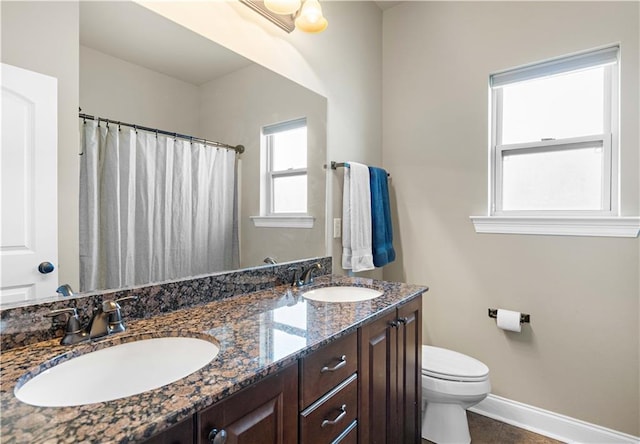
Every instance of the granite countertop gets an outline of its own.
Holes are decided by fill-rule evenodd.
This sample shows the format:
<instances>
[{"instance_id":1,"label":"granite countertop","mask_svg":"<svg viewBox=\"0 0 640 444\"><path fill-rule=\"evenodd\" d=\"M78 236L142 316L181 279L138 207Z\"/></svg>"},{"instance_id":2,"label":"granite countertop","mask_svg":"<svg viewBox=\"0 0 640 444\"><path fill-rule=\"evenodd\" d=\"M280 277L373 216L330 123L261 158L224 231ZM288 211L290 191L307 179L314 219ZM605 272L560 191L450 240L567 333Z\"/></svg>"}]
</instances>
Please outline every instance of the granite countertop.
<instances>
[{"instance_id":1,"label":"granite countertop","mask_svg":"<svg viewBox=\"0 0 640 444\"><path fill-rule=\"evenodd\" d=\"M301 289L284 286L231 297L203 305L145 319L129 321L126 332L111 336L101 341L70 346L59 346L59 338L5 351L0 355L0 437L3 443L140 442L227 396L288 365L332 340L352 332L365 322L385 314L398 304L409 300L424 292L426 287L368 279L326 275L317 278L312 286ZM73 407L36 407L21 402L13 394L19 379L28 372L39 373L41 364L61 355L75 355L129 340L162 336L191 336L211 339L219 344L220 351L217 357L201 369L182 379L157 389L118 400ZM329 285L354 285L380 289L385 294L373 300L351 303L326 303L306 300L301 295L307 290ZM114 380L127 376L114 374Z\"/></svg>"}]
</instances>

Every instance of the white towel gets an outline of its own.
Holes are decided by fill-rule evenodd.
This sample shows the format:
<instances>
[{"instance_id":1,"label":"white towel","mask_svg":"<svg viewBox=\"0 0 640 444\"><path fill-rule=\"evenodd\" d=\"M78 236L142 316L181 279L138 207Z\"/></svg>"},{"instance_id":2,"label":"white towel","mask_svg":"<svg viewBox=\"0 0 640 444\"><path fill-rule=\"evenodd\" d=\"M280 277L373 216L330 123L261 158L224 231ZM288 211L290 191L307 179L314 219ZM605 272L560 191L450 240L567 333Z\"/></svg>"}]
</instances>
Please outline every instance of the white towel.
<instances>
[{"instance_id":1,"label":"white towel","mask_svg":"<svg viewBox=\"0 0 640 444\"><path fill-rule=\"evenodd\" d=\"M343 246L342 263L343 268L356 272L374 269L372 250L371 205L371 196L369 178L369 171L368 166L353 162L349 162L350 168L345 168L344 177L343 202L343 225L342 242Z\"/></svg>"}]
</instances>

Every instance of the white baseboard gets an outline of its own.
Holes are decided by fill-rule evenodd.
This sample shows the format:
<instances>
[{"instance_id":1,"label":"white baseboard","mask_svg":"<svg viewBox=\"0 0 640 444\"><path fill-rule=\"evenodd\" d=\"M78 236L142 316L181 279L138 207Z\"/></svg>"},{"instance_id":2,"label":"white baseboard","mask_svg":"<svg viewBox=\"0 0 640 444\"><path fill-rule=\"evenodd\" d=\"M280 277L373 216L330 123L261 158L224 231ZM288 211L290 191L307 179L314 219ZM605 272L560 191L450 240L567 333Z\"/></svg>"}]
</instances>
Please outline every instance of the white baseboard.
<instances>
[{"instance_id":1,"label":"white baseboard","mask_svg":"<svg viewBox=\"0 0 640 444\"><path fill-rule=\"evenodd\" d=\"M557 440L569 443L600 444L640 444L640 438L556 413L490 394L487 398L469 410L475 413L543 435Z\"/></svg>"}]
</instances>

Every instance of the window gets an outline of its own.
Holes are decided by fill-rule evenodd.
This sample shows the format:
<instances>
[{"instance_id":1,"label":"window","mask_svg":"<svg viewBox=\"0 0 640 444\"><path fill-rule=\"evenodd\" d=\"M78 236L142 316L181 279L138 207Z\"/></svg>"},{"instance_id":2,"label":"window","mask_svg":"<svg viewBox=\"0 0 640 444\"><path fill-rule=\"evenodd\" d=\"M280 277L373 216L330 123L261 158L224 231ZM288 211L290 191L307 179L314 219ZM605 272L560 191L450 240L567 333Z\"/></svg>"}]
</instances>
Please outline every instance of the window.
<instances>
[{"instance_id":1,"label":"window","mask_svg":"<svg viewBox=\"0 0 640 444\"><path fill-rule=\"evenodd\" d=\"M262 127L262 145L261 168L262 172L261 195L261 216L252 218L257 226L309 228L313 225L313 217L307 216L307 123L306 118L294 120Z\"/></svg>"},{"instance_id":2,"label":"window","mask_svg":"<svg viewBox=\"0 0 640 444\"><path fill-rule=\"evenodd\" d=\"M267 197L268 215L306 213L307 209L307 132L306 119L299 119L279 124L264 127L263 132L266 160L266 178L268 183L265 189Z\"/></svg>"},{"instance_id":3,"label":"window","mask_svg":"<svg viewBox=\"0 0 640 444\"><path fill-rule=\"evenodd\" d=\"M471 216L476 232L601 236L638 236L638 218L619 217L618 190L618 86L619 46L611 46L496 73L490 76L491 109L490 116L491 137L490 152L489 216Z\"/></svg>"},{"instance_id":4,"label":"window","mask_svg":"<svg viewBox=\"0 0 640 444\"><path fill-rule=\"evenodd\" d=\"M525 214L534 215L617 215L617 69L618 47L612 47L519 68L491 76L492 108L492 198L491 215Z\"/></svg>"}]
</instances>

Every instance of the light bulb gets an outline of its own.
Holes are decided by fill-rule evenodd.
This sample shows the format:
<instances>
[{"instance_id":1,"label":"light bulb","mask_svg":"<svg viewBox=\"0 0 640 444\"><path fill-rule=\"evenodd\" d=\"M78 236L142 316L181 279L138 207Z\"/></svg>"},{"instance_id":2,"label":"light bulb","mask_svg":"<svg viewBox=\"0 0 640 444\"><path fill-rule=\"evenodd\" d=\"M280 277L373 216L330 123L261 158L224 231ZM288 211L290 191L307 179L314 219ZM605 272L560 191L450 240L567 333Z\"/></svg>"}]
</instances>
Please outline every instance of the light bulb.
<instances>
[{"instance_id":1,"label":"light bulb","mask_svg":"<svg viewBox=\"0 0 640 444\"><path fill-rule=\"evenodd\" d=\"M302 8L298 16L295 20L296 29L297 28L305 32L314 33L322 32L328 26L328 21L323 16L321 7L318 0L305 0L302 6Z\"/></svg>"},{"instance_id":2,"label":"light bulb","mask_svg":"<svg viewBox=\"0 0 640 444\"><path fill-rule=\"evenodd\" d=\"M291 15L295 13L300 9L301 1L299 0L264 0L264 4L266 8L273 12L277 14L284 15Z\"/></svg>"}]
</instances>

